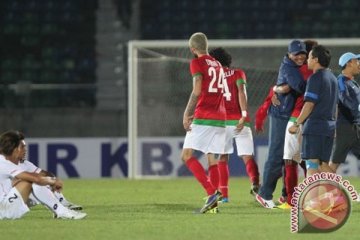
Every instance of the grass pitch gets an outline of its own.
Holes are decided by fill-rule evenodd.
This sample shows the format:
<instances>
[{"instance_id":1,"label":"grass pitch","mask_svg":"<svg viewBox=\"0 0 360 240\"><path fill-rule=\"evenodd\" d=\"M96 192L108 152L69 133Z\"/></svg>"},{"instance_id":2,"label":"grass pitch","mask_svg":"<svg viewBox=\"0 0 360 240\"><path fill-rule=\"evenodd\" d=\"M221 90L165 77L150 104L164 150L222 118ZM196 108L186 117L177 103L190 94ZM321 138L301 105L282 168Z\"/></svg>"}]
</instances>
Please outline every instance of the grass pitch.
<instances>
[{"instance_id":1,"label":"grass pitch","mask_svg":"<svg viewBox=\"0 0 360 240\"><path fill-rule=\"evenodd\" d=\"M230 203L220 205L220 214L193 214L193 210L201 207L203 203L204 192L194 178L183 178L181 179L159 180L135 180L113 179L89 180L66 180L64 192L66 197L72 202L84 205L84 211L89 214L85 220L62 220L52 219L52 214L42 206L34 207L22 220L0 220L1 239L63 239L68 240L87 239L110 239L133 240L138 239L169 240L182 239L186 240L207 239L235 240L244 239L312 239L358 239L360 216L360 203L353 203L352 213L346 224L336 232L324 234L290 234L290 212L278 209L274 210L264 209L257 204L249 193L249 182L247 178L232 178L230 182ZM351 183L360 190L360 180L356 178L350 178ZM277 199L279 195L281 182L273 198Z\"/></svg>"}]
</instances>

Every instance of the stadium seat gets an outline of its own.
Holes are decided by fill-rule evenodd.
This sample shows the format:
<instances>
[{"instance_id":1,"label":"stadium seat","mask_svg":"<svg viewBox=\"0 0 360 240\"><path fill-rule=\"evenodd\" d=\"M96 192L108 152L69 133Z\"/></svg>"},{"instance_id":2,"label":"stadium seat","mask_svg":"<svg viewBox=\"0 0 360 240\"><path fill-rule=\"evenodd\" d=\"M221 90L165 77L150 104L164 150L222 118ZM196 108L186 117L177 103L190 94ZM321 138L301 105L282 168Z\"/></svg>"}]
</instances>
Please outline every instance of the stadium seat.
<instances>
[{"instance_id":1,"label":"stadium seat","mask_svg":"<svg viewBox=\"0 0 360 240\"><path fill-rule=\"evenodd\" d=\"M3 46L7 46L6 51L2 49L0 62L1 66L1 80L5 83L15 83L19 81L29 81L33 83L96 83L95 69L96 65L95 54L95 13L97 5L97 0L30 0L26 1L18 0L2 0L0 4L3 16L0 21L2 25L1 31L2 35L0 42ZM68 102L71 100L78 101L76 97L67 97L68 101L58 101L45 99L53 95L44 90L34 93L33 107L51 106L53 107L76 106L80 104ZM88 105L93 106L95 97L87 97L95 92L85 92L85 96L82 101L91 101ZM60 97L69 95L65 89Z\"/></svg>"}]
</instances>

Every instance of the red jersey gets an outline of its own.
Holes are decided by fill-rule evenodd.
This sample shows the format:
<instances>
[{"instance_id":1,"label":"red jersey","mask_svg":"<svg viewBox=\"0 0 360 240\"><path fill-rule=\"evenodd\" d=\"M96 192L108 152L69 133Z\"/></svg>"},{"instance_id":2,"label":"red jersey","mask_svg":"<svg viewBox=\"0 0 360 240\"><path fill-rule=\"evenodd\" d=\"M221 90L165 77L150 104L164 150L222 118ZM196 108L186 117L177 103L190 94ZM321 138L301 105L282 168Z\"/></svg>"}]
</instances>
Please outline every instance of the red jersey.
<instances>
[{"instance_id":1,"label":"red jersey","mask_svg":"<svg viewBox=\"0 0 360 240\"><path fill-rule=\"evenodd\" d=\"M225 127L226 113L224 99L224 85L226 85L226 80L224 76L224 72L221 64L209 55L205 55L198 58L193 59L190 64L190 72L193 77L197 75L202 75L202 82L201 93L198 100L195 110L193 123L201 125L220 126Z\"/></svg>"},{"instance_id":2,"label":"red jersey","mask_svg":"<svg viewBox=\"0 0 360 240\"><path fill-rule=\"evenodd\" d=\"M292 118L298 118L301 112L302 108L304 104L304 95L300 95L296 100L294 108L291 115ZM305 64L301 66L299 70L305 81L313 74L313 71L308 69L308 65L306 64Z\"/></svg>"},{"instance_id":3,"label":"red jersey","mask_svg":"<svg viewBox=\"0 0 360 240\"><path fill-rule=\"evenodd\" d=\"M239 119L242 117L238 94L239 90L238 91L238 86L242 84L246 84L246 76L245 74L242 70L238 69L224 68L225 76L227 80L227 83L229 91L231 95L231 99L229 100L225 100L225 104L227 117L227 125L234 125L238 124ZM245 122L249 123L250 119L248 115L245 120Z\"/></svg>"}]
</instances>

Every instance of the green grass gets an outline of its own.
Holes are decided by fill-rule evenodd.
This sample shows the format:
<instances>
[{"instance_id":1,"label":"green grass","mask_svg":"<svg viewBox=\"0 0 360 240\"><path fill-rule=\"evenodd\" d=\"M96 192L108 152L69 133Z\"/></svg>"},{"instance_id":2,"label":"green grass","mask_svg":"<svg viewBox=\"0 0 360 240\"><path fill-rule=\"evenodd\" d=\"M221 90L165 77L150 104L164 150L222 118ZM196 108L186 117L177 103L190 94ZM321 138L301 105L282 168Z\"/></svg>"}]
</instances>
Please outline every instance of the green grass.
<instances>
[{"instance_id":1,"label":"green grass","mask_svg":"<svg viewBox=\"0 0 360 240\"><path fill-rule=\"evenodd\" d=\"M35 207L21 220L6 220L0 221L1 239L118 239L125 240L144 239L165 240L182 239L186 240L199 239L219 239L223 240L240 239L309 239L314 238L318 240L325 239L358 239L358 233L360 218L360 204L354 203L352 213L348 221L342 228L335 232L326 234L291 234L289 225L290 213L282 210L270 210L259 207L249 192L249 183L247 178L232 178L230 182L230 203L221 205L219 214L192 214L193 210L202 207L204 192L193 178L185 178L181 179L161 180L133 180L113 179L91 180L66 180L64 192L68 199L79 204L83 204L88 215L86 219L77 221L71 220L58 220L52 219L52 214L42 206ZM351 183L355 186L360 187L360 179L351 178ZM280 196L278 188L274 198Z\"/></svg>"}]
</instances>

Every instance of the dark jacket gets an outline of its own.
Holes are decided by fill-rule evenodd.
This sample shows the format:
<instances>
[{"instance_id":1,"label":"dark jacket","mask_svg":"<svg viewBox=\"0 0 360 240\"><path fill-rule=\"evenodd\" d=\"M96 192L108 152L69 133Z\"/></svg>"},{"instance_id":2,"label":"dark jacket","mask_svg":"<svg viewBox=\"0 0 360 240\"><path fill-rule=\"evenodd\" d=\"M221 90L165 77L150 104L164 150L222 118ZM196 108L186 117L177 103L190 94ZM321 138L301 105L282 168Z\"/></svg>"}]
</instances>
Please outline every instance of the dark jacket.
<instances>
[{"instance_id":1,"label":"dark jacket","mask_svg":"<svg viewBox=\"0 0 360 240\"><path fill-rule=\"evenodd\" d=\"M360 124L360 89L358 84L353 80L351 80L342 74L338 75L339 98L338 108L339 108L338 114L338 118L337 123L340 124L346 123L355 124Z\"/></svg>"},{"instance_id":2,"label":"dark jacket","mask_svg":"<svg viewBox=\"0 0 360 240\"><path fill-rule=\"evenodd\" d=\"M306 84L299 70L300 66L298 66L286 55L283 60L280 66L279 71L278 77L276 85L279 86L287 84L290 86L291 90L288 94L277 94L281 105L275 107L275 106L271 105L269 112L271 116L283 118L289 118L294 107L295 102L297 97L303 94L305 90Z\"/></svg>"}]
</instances>

